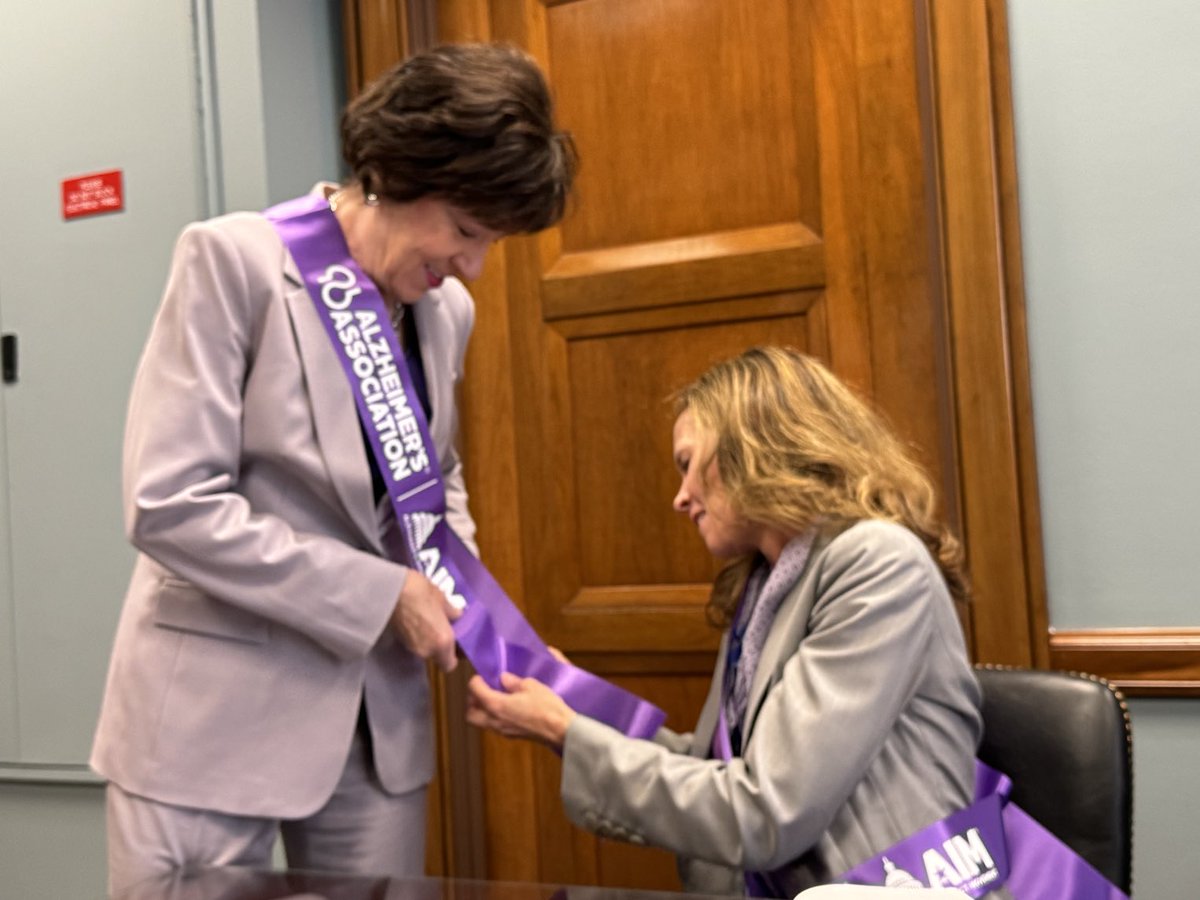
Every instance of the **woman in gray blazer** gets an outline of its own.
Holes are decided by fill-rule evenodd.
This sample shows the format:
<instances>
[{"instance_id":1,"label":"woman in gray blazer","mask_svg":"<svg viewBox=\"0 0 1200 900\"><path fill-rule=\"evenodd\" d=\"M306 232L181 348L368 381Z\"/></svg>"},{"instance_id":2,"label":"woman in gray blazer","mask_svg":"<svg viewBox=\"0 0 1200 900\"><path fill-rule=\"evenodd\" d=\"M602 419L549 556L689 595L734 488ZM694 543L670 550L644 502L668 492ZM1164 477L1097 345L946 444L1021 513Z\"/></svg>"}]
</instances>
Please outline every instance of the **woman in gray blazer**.
<instances>
[{"instance_id":1,"label":"woman in gray blazer","mask_svg":"<svg viewBox=\"0 0 1200 900\"><path fill-rule=\"evenodd\" d=\"M107 779L110 890L172 866L267 865L279 830L293 867L408 875L423 872L426 787L434 769L426 659L449 671L455 664L452 604L422 572L410 567L379 467L365 443L352 388L295 259L272 220L259 213L235 213L186 227L177 245L166 290L138 369L129 408L123 461L127 532L139 552L119 623L91 763ZM307 200L335 245L374 283L400 340L419 402L425 408L432 451L445 488L447 524L472 551L474 531L454 442L457 418L454 396L475 311L461 279L478 277L488 247L502 235L544 229L562 216L576 163L570 137L555 128L547 85L533 61L513 48L477 45L445 47L414 56L373 83L347 108L342 121L343 152L352 177L343 185L319 185Z\"/></svg>"},{"instance_id":2,"label":"woman in gray blazer","mask_svg":"<svg viewBox=\"0 0 1200 900\"><path fill-rule=\"evenodd\" d=\"M880 418L818 362L792 350L759 347L718 365L678 395L673 454L682 479L673 506L692 521L711 553L731 561L715 581L708 612L725 628L710 692L693 734L660 731L653 742L631 739L574 711L536 680L504 676L503 691L493 691L477 676L471 683L470 721L510 736L538 739L562 751L562 801L572 821L599 834L662 847L678 853L683 884L689 891L783 897L831 880L911 834L972 802L975 750L981 733L980 700L954 604L968 600L959 545L938 520L931 482Z\"/></svg>"}]
</instances>

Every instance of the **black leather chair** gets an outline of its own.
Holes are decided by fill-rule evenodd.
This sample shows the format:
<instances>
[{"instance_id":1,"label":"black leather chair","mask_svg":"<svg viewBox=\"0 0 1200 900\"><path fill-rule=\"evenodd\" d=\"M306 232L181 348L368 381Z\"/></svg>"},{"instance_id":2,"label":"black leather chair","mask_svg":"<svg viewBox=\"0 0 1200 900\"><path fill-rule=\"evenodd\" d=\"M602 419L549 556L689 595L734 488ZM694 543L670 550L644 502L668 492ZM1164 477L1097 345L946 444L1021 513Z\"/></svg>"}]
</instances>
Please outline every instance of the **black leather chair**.
<instances>
[{"instance_id":1,"label":"black leather chair","mask_svg":"<svg viewBox=\"0 0 1200 900\"><path fill-rule=\"evenodd\" d=\"M1084 674L978 664L975 670L982 688L984 733L978 756L986 764L1008 775L1013 781L1012 800L1128 894L1131 890L1132 814L1132 737L1129 715L1122 694L1104 679Z\"/></svg>"}]
</instances>

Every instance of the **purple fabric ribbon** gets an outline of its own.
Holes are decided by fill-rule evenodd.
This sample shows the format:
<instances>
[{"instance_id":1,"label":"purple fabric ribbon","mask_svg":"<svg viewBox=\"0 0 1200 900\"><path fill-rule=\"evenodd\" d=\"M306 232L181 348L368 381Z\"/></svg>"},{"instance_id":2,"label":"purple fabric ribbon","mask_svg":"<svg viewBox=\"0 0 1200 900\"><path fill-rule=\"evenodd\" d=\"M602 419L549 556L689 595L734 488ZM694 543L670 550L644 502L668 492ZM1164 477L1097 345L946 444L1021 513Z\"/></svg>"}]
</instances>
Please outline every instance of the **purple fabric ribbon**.
<instances>
[{"instance_id":1,"label":"purple fabric ribbon","mask_svg":"<svg viewBox=\"0 0 1200 900\"><path fill-rule=\"evenodd\" d=\"M557 661L496 581L445 522L445 493L435 448L409 372L381 295L350 255L338 223L323 196L309 195L275 206L265 212L300 269L309 293L352 388L358 412L385 484L411 560L464 614L453 624L457 642L480 675L494 688L500 689L500 674L506 671L545 682L574 709L636 738L650 739L665 720L665 714L652 704L590 673Z\"/></svg>"},{"instance_id":2,"label":"purple fabric ribbon","mask_svg":"<svg viewBox=\"0 0 1200 900\"><path fill-rule=\"evenodd\" d=\"M925 828L840 876L838 882L869 885L955 887L976 898L1004 885L1016 900L1129 900L1114 884L1010 800L1011 779L977 760L975 803Z\"/></svg>"}]
</instances>

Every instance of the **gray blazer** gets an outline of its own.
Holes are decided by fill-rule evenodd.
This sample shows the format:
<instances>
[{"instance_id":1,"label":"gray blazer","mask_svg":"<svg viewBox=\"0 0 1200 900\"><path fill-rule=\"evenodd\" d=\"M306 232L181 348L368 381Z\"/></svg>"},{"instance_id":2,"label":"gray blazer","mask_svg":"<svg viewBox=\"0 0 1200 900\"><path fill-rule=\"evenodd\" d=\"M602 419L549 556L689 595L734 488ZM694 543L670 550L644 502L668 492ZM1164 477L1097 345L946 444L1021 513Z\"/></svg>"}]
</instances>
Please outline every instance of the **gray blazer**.
<instances>
[{"instance_id":1,"label":"gray blazer","mask_svg":"<svg viewBox=\"0 0 1200 900\"><path fill-rule=\"evenodd\" d=\"M384 554L398 539L388 500L375 505L369 464L349 385L293 262L270 224L260 214L236 213L187 227L178 241L167 287L138 370L129 407L124 456L125 519L129 538L139 551L118 626L91 762L96 771L128 791L164 802L233 814L288 818L305 816L323 805L341 775L364 694L379 777L387 791L401 793L427 784L433 772L432 726L425 664L398 644L388 623L408 570ZM473 531L454 442L457 415L454 396L475 311L470 295L451 278L415 305L432 410L431 430L446 483L450 525L474 550Z\"/></svg>"},{"instance_id":2,"label":"gray blazer","mask_svg":"<svg viewBox=\"0 0 1200 900\"><path fill-rule=\"evenodd\" d=\"M919 539L902 526L872 519L818 540L798 581L781 604L762 653L750 693L742 756L727 763L708 758L717 722L727 638L722 641L711 688L694 734L678 735L662 729L654 742L631 739L580 715L569 728L563 751L562 799L572 822L601 834L662 847L678 853L685 890L712 893L742 893L742 869L768 873L774 896L791 897L804 888L827 882L918 829L970 803L973 793L973 759L981 732L980 695L953 606L937 566Z\"/></svg>"}]
</instances>

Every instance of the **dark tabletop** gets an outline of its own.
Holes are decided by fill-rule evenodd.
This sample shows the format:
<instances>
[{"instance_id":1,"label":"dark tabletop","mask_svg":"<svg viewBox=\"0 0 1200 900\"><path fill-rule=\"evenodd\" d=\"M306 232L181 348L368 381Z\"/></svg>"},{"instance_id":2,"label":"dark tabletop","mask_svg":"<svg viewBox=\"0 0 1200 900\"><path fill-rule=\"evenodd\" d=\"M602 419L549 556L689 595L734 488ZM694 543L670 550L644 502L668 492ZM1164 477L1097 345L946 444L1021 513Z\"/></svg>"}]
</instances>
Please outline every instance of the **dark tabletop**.
<instances>
[{"instance_id":1,"label":"dark tabletop","mask_svg":"<svg viewBox=\"0 0 1200 900\"><path fill-rule=\"evenodd\" d=\"M296 871L266 871L238 868L219 868L190 872L183 871L145 882L115 896L112 900L289 900L678 900L705 896L632 889L434 878L405 879Z\"/></svg>"}]
</instances>

